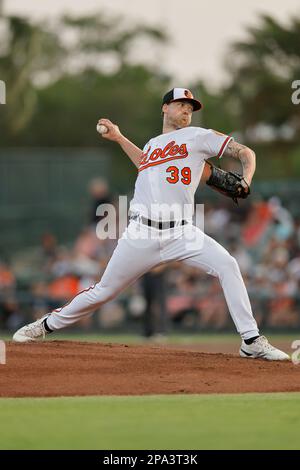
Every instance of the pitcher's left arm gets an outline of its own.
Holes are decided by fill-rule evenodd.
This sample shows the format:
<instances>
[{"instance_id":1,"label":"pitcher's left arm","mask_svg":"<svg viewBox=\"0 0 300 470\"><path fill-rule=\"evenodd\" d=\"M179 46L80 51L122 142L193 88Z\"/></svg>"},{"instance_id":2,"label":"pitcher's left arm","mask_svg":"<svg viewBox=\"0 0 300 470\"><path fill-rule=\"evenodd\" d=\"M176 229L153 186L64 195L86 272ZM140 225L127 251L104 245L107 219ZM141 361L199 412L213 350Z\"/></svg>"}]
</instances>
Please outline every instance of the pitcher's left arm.
<instances>
[{"instance_id":1,"label":"pitcher's left arm","mask_svg":"<svg viewBox=\"0 0 300 470\"><path fill-rule=\"evenodd\" d=\"M256 156L253 150L248 147L238 143L232 140L227 146L224 152L223 156L227 156L238 159L240 160L243 168L243 174L244 178L249 186L251 185L252 179L255 172L256 164ZM201 181L206 183L211 175L211 168L209 164L205 163L204 169L201 177Z\"/></svg>"}]
</instances>

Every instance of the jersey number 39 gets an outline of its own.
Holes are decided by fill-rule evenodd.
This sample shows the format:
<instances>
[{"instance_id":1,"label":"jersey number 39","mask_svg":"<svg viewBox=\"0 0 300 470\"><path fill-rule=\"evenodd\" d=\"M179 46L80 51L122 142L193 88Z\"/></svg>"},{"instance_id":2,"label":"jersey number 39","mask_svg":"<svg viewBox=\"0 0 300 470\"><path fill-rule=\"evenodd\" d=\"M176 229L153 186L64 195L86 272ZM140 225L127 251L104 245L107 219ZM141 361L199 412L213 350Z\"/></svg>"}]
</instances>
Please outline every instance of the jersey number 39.
<instances>
[{"instance_id":1,"label":"jersey number 39","mask_svg":"<svg viewBox=\"0 0 300 470\"><path fill-rule=\"evenodd\" d=\"M179 169L175 166L171 166L167 168L166 172L171 174L166 179L169 183L174 184L176 184L179 180L180 179L183 184L188 185L191 183L191 169L188 167L184 167L179 174Z\"/></svg>"}]
</instances>

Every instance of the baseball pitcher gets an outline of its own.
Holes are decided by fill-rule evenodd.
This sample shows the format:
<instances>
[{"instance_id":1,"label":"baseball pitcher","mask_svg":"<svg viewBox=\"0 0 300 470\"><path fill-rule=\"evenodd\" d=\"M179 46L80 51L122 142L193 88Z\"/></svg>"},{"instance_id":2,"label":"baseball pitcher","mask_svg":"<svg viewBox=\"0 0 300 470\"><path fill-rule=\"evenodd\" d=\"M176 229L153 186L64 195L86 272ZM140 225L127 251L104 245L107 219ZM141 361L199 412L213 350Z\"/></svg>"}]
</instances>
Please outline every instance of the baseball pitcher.
<instances>
[{"instance_id":1,"label":"baseball pitcher","mask_svg":"<svg viewBox=\"0 0 300 470\"><path fill-rule=\"evenodd\" d=\"M234 141L232 137L210 129L190 126L193 112L199 111L203 105L192 95L190 90L183 88L175 88L164 95L162 103L163 123L162 133L149 140L142 150L124 136L116 125L107 119L99 119L101 137L118 143L139 170L135 186L134 196L130 204L130 220L127 228L120 239L100 281L80 293L66 305L19 329L13 336L15 342L29 342L44 338L49 334L73 324L115 297L123 290L145 273L157 266L174 261L180 261L218 278L222 287L231 317L242 340L239 353L242 358L263 358L269 360L288 360L289 356L271 345L265 337L260 335L252 311L248 295L237 263L227 250L192 223L194 203L194 195L201 178L212 188L231 198L236 202L240 198L246 198L250 193L250 186L255 170L255 154L251 149ZM243 170L243 175L223 171L210 164L208 159L215 156L222 158L223 154L240 160Z\"/></svg>"}]
</instances>

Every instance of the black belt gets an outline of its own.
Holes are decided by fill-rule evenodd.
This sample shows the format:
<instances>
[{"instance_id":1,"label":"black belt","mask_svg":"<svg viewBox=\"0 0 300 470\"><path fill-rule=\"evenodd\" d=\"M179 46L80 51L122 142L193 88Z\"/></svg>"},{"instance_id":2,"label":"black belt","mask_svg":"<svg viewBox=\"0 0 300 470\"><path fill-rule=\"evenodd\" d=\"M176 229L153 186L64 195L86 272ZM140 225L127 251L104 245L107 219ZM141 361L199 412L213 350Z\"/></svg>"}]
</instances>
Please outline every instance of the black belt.
<instances>
[{"instance_id":1,"label":"black belt","mask_svg":"<svg viewBox=\"0 0 300 470\"><path fill-rule=\"evenodd\" d=\"M133 215L129 217L131 220L135 220L140 222L151 227L156 228L161 230L164 229L168 229L187 224L187 220L173 221L154 221L143 216L139 215Z\"/></svg>"}]
</instances>

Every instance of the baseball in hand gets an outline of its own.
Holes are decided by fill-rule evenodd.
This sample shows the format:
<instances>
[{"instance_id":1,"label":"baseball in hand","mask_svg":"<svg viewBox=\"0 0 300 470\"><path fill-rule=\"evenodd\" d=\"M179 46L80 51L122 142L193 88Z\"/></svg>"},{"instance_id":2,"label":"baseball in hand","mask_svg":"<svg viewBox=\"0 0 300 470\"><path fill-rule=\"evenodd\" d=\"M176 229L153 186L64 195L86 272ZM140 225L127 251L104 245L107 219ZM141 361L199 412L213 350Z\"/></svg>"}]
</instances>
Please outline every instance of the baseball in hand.
<instances>
[{"instance_id":1,"label":"baseball in hand","mask_svg":"<svg viewBox=\"0 0 300 470\"><path fill-rule=\"evenodd\" d=\"M104 134L108 132L108 128L105 125L101 124L98 123L96 128L98 133L100 134Z\"/></svg>"}]
</instances>

